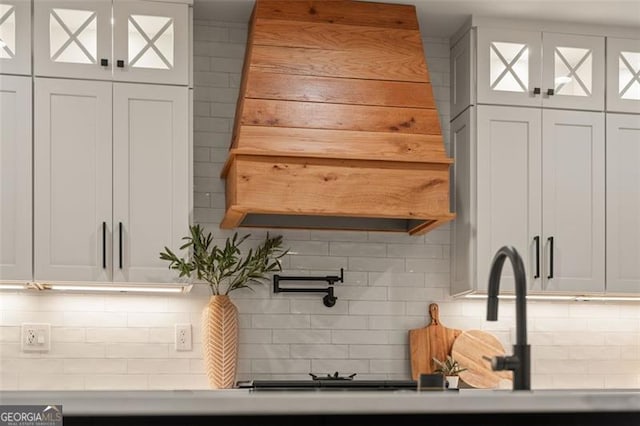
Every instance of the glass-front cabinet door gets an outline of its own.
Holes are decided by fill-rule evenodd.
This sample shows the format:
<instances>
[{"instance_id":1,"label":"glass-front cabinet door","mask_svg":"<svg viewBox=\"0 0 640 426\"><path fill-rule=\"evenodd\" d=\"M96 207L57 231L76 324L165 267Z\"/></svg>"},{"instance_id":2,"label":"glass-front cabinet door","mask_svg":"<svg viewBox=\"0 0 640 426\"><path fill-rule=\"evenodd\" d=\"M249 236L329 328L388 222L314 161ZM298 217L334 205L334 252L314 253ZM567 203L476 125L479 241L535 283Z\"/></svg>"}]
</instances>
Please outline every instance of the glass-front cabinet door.
<instances>
[{"instance_id":1,"label":"glass-front cabinet door","mask_svg":"<svg viewBox=\"0 0 640 426\"><path fill-rule=\"evenodd\" d=\"M611 38L607 38L607 111L618 112L623 112L640 113L640 40Z\"/></svg>"},{"instance_id":2,"label":"glass-front cabinet door","mask_svg":"<svg viewBox=\"0 0 640 426\"><path fill-rule=\"evenodd\" d=\"M34 72L36 76L48 76L93 79L111 79L111 0L93 0L91 1L35 1L34 6Z\"/></svg>"},{"instance_id":3,"label":"glass-front cabinet door","mask_svg":"<svg viewBox=\"0 0 640 426\"><path fill-rule=\"evenodd\" d=\"M477 75L477 101L481 104L498 104L532 106L541 106L541 97L540 71L541 65L541 36L540 32L519 31L515 30L478 28Z\"/></svg>"},{"instance_id":4,"label":"glass-front cabinet door","mask_svg":"<svg viewBox=\"0 0 640 426\"><path fill-rule=\"evenodd\" d=\"M0 74L12 74L31 75L31 2L28 0L0 0Z\"/></svg>"},{"instance_id":5,"label":"glass-front cabinet door","mask_svg":"<svg viewBox=\"0 0 640 426\"><path fill-rule=\"evenodd\" d=\"M188 29L189 25L188 5L150 1L118 0L60 1L35 1L34 26L34 63L35 75L39 77L60 77L184 85L188 85L189 51Z\"/></svg>"},{"instance_id":6,"label":"glass-front cabinet door","mask_svg":"<svg viewBox=\"0 0 640 426\"><path fill-rule=\"evenodd\" d=\"M543 61L542 100L543 106L548 107L602 111L604 107L605 72L604 59L605 46L604 37L590 36L581 36L551 33L543 33Z\"/></svg>"},{"instance_id":7,"label":"glass-front cabinet door","mask_svg":"<svg viewBox=\"0 0 640 426\"><path fill-rule=\"evenodd\" d=\"M187 48L188 44L188 6L184 4L119 0L115 0L114 5L114 73L113 77L115 81L148 82L167 84L187 85L189 81L188 76L189 53Z\"/></svg>"},{"instance_id":8,"label":"glass-front cabinet door","mask_svg":"<svg viewBox=\"0 0 640 426\"><path fill-rule=\"evenodd\" d=\"M604 109L604 37L571 35L542 32L478 28L477 77L477 100L479 104L492 104L547 107L601 111Z\"/></svg>"}]
</instances>

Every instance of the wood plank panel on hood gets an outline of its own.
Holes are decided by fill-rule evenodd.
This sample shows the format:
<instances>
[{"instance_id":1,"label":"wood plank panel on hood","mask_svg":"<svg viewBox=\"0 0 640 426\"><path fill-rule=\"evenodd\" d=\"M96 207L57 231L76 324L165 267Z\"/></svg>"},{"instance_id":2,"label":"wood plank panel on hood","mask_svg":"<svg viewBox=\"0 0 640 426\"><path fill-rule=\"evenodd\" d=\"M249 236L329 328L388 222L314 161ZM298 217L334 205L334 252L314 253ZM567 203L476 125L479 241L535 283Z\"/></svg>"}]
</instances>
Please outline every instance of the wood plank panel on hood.
<instances>
[{"instance_id":1,"label":"wood plank panel on hood","mask_svg":"<svg viewBox=\"0 0 640 426\"><path fill-rule=\"evenodd\" d=\"M227 181L227 212L220 227L231 228L239 226L322 227L322 217L327 218L327 228L341 229L340 218L346 219L344 229L377 229L404 230L414 234L423 233L455 217L449 210L449 166L453 161L446 156L414 6L352 1L290 1L256 0L252 18L230 152L222 174ZM361 226L353 218L372 219ZM260 216L260 220L251 220L251 216Z\"/></svg>"}]
</instances>

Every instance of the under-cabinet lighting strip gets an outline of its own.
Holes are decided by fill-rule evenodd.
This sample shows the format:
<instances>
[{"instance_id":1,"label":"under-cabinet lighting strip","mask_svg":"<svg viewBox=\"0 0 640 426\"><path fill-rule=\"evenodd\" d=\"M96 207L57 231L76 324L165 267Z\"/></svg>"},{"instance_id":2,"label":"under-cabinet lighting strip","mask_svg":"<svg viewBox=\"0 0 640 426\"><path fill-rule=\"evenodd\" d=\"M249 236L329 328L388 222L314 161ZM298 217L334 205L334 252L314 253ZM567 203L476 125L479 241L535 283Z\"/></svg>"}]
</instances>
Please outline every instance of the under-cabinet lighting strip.
<instances>
[{"instance_id":1,"label":"under-cabinet lighting strip","mask_svg":"<svg viewBox=\"0 0 640 426\"><path fill-rule=\"evenodd\" d=\"M558 295L527 295L526 298L530 300L565 301L631 301L640 302L640 296L580 296ZM464 296L465 298L474 299L487 299L487 294L469 294ZM516 295L499 295L498 298L505 299L515 299Z\"/></svg>"},{"instance_id":2,"label":"under-cabinet lighting strip","mask_svg":"<svg viewBox=\"0 0 640 426\"><path fill-rule=\"evenodd\" d=\"M191 284L178 285L172 284L161 285L127 284L113 285L97 283L94 285L67 283L45 283L33 282L24 284L12 283L0 283L0 290L19 290L42 291L69 291L92 292L105 293L109 292L122 293L188 293L192 288Z\"/></svg>"}]
</instances>

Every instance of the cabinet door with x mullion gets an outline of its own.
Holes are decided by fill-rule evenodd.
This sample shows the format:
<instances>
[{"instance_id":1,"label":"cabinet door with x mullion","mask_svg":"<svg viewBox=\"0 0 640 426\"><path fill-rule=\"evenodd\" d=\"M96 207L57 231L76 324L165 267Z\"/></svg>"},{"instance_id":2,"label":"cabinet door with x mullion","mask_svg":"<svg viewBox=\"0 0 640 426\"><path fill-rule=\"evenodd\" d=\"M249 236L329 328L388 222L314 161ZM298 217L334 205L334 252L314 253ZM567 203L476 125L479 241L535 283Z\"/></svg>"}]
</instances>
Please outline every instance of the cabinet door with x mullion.
<instances>
[{"instance_id":1,"label":"cabinet door with x mullion","mask_svg":"<svg viewBox=\"0 0 640 426\"><path fill-rule=\"evenodd\" d=\"M597 36L571 35L544 32L543 37L543 66L542 89L543 93L542 102L544 107L603 111L605 94L605 67L604 60L605 42L604 37Z\"/></svg>"},{"instance_id":2,"label":"cabinet door with x mullion","mask_svg":"<svg viewBox=\"0 0 640 426\"><path fill-rule=\"evenodd\" d=\"M188 26L188 5L143 1L123 1L115 0L113 12L114 16L114 72L113 77L114 81L159 83L164 84L187 85L189 81L188 76L189 53Z\"/></svg>"},{"instance_id":3,"label":"cabinet door with x mullion","mask_svg":"<svg viewBox=\"0 0 640 426\"><path fill-rule=\"evenodd\" d=\"M111 16L112 4L110 0L91 0L82 2L76 1L35 1L34 6L34 72L36 76L57 77L110 80L112 75L111 66L112 34Z\"/></svg>"}]
</instances>

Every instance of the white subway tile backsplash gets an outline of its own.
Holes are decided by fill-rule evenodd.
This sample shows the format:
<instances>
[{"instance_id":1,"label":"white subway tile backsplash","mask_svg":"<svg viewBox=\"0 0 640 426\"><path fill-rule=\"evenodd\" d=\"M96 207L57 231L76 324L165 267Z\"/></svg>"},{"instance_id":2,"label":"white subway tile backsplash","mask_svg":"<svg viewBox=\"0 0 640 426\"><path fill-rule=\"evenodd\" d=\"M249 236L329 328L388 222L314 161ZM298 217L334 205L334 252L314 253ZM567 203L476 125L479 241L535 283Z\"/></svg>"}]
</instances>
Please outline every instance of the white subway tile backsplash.
<instances>
[{"instance_id":1,"label":"white subway tile backsplash","mask_svg":"<svg viewBox=\"0 0 640 426\"><path fill-rule=\"evenodd\" d=\"M278 358L288 358L292 357L289 345L283 344L239 344L239 357L252 359L259 358L275 359Z\"/></svg>"},{"instance_id":2,"label":"white subway tile backsplash","mask_svg":"<svg viewBox=\"0 0 640 426\"><path fill-rule=\"evenodd\" d=\"M115 375L107 374L93 374L84 378L86 390L110 390L116 388L124 390L144 390L148 389L148 376L144 375L124 374Z\"/></svg>"},{"instance_id":3,"label":"white subway tile backsplash","mask_svg":"<svg viewBox=\"0 0 640 426\"><path fill-rule=\"evenodd\" d=\"M356 379L366 379L366 373L370 372L369 359L362 359L358 360L354 359L311 359L311 369L309 372L316 374L318 376L323 376L337 372L341 375L346 376L355 373L357 374Z\"/></svg>"},{"instance_id":4,"label":"white subway tile backsplash","mask_svg":"<svg viewBox=\"0 0 640 426\"><path fill-rule=\"evenodd\" d=\"M290 258L290 268L295 270L299 269L308 270L331 270L339 272L340 268L347 269L347 258L341 257L313 256L293 255Z\"/></svg>"},{"instance_id":5,"label":"white subway tile backsplash","mask_svg":"<svg viewBox=\"0 0 640 426\"><path fill-rule=\"evenodd\" d=\"M284 344L290 343L297 344L303 343L314 344L320 344L331 343L331 331L327 330L308 330L273 330L273 342Z\"/></svg>"},{"instance_id":6,"label":"white subway tile backsplash","mask_svg":"<svg viewBox=\"0 0 640 426\"><path fill-rule=\"evenodd\" d=\"M406 259L406 272L433 272L448 273L450 269L450 261L447 259L411 259Z\"/></svg>"},{"instance_id":7,"label":"white subway tile backsplash","mask_svg":"<svg viewBox=\"0 0 640 426\"><path fill-rule=\"evenodd\" d=\"M388 336L385 331L375 330L333 330L332 333L331 342L335 344L378 344L382 345L388 343Z\"/></svg>"},{"instance_id":8,"label":"white subway tile backsplash","mask_svg":"<svg viewBox=\"0 0 640 426\"><path fill-rule=\"evenodd\" d=\"M0 361L0 374L2 374L20 371L28 371L33 374L38 373L47 374L53 372L62 372L65 361L61 359L13 359L9 358L9 359L2 358Z\"/></svg>"},{"instance_id":9,"label":"white subway tile backsplash","mask_svg":"<svg viewBox=\"0 0 640 426\"><path fill-rule=\"evenodd\" d=\"M408 349L407 345L397 344L394 345L390 344L375 344L371 345L361 344L354 344L349 346L349 354L350 358L361 359L400 359L408 361L409 357Z\"/></svg>"},{"instance_id":10,"label":"white subway tile backsplash","mask_svg":"<svg viewBox=\"0 0 640 426\"><path fill-rule=\"evenodd\" d=\"M351 257L355 256L364 257L387 257L387 246L382 243L347 242L330 242L330 256L340 256Z\"/></svg>"},{"instance_id":11,"label":"white subway tile backsplash","mask_svg":"<svg viewBox=\"0 0 640 426\"><path fill-rule=\"evenodd\" d=\"M291 357L294 358L319 359L344 359L348 358L348 345L326 344L291 344Z\"/></svg>"},{"instance_id":12,"label":"white subway tile backsplash","mask_svg":"<svg viewBox=\"0 0 640 426\"><path fill-rule=\"evenodd\" d=\"M438 300L442 300L444 297L444 290L440 288L424 288L402 287L388 287L388 300L407 301L427 301L434 302Z\"/></svg>"},{"instance_id":13,"label":"white subway tile backsplash","mask_svg":"<svg viewBox=\"0 0 640 426\"><path fill-rule=\"evenodd\" d=\"M387 373L400 374L406 377L410 375L410 363L406 360L387 359L383 360L373 359L370 362L370 371L373 373Z\"/></svg>"},{"instance_id":14,"label":"white subway tile backsplash","mask_svg":"<svg viewBox=\"0 0 640 426\"><path fill-rule=\"evenodd\" d=\"M389 272L393 273L398 272L405 272L405 263L404 259L386 258L351 257L348 260L349 269L357 271L366 271Z\"/></svg>"},{"instance_id":15,"label":"white subway tile backsplash","mask_svg":"<svg viewBox=\"0 0 640 426\"><path fill-rule=\"evenodd\" d=\"M367 241L367 233L358 231L343 231L321 230L311 230L310 233L310 239L313 240L329 241L334 242L344 241L349 242L356 242Z\"/></svg>"},{"instance_id":16,"label":"white subway tile backsplash","mask_svg":"<svg viewBox=\"0 0 640 426\"><path fill-rule=\"evenodd\" d=\"M252 315L251 326L253 328L267 328L271 329L288 328L310 328L310 316L301 314L299 315L295 314L289 315L277 315Z\"/></svg>"},{"instance_id":17,"label":"white subway tile backsplash","mask_svg":"<svg viewBox=\"0 0 640 426\"><path fill-rule=\"evenodd\" d=\"M286 373L290 374L295 373L309 373L311 370L311 360L291 359L255 359L251 361L251 371L255 373Z\"/></svg>"},{"instance_id":18,"label":"white subway tile backsplash","mask_svg":"<svg viewBox=\"0 0 640 426\"><path fill-rule=\"evenodd\" d=\"M149 329L144 328L117 327L119 328L86 328L86 342L101 343L113 342L117 343L126 342L145 342L149 341Z\"/></svg>"},{"instance_id":19,"label":"white subway tile backsplash","mask_svg":"<svg viewBox=\"0 0 640 426\"><path fill-rule=\"evenodd\" d=\"M47 356L54 358L105 358L106 346L101 343L94 343L84 342L80 343L74 342L70 343L51 341L51 349Z\"/></svg>"},{"instance_id":20,"label":"white subway tile backsplash","mask_svg":"<svg viewBox=\"0 0 640 426\"><path fill-rule=\"evenodd\" d=\"M257 329L241 328L239 332L239 343L256 343L260 344L267 343L283 343L274 340L273 336L274 330L268 329Z\"/></svg>"},{"instance_id":21,"label":"white subway tile backsplash","mask_svg":"<svg viewBox=\"0 0 640 426\"><path fill-rule=\"evenodd\" d=\"M6 343L8 342L15 343L20 341L21 328L17 326L0 326L0 344Z\"/></svg>"},{"instance_id":22,"label":"white subway tile backsplash","mask_svg":"<svg viewBox=\"0 0 640 426\"><path fill-rule=\"evenodd\" d=\"M424 287L425 283L425 276L423 273L385 272L369 272L369 282L371 286L392 287L397 286Z\"/></svg>"},{"instance_id":23,"label":"white subway tile backsplash","mask_svg":"<svg viewBox=\"0 0 640 426\"><path fill-rule=\"evenodd\" d=\"M190 359L131 359L127 361L127 372L130 374L181 374L190 372Z\"/></svg>"},{"instance_id":24,"label":"white subway tile backsplash","mask_svg":"<svg viewBox=\"0 0 640 426\"><path fill-rule=\"evenodd\" d=\"M387 255L390 257L413 258L423 259L427 258L436 259L443 259L443 246L439 245L428 245L406 244L387 244Z\"/></svg>"},{"instance_id":25,"label":"white subway tile backsplash","mask_svg":"<svg viewBox=\"0 0 640 426\"><path fill-rule=\"evenodd\" d=\"M383 287L366 287L346 286L344 287L340 286L335 288L335 295L339 297L339 300L387 300L387 288Z\"/></svg>"},{"instance_id":26,"label":"white subway tile backsplash","mask_svg":"<svg viewBox=\"0 0 640 426\"><path fill-rule=\"evenodd\" d=\"M53 373L51 374L35 374L28 372L26 372L18 376L18 390L35 390L39 391L50 390L56 391L61 390L70 390L85 389L85 381L83 376L79 376Z\"/></svg>"},{"instance_id":27,"label":"white subway tile backsplash","mask_svg":"<svg viewBox=\"0 0 640 426\"><path fill-rule=\"evenodd\" d=\"M85 374L89 375L94 374L125 374L127 371L127 359L115 359L93 358L85 359L69 358L64 360L64 366L62 371L66 374Z\"/></svg>"},{"instance_id":28,"label":"white subway tile backsplash","mask_svg":"<svg viewBox=\"0 0 640 426\"><path fill-rule=\"evenodd\" d=\"M177 323L182 323L189 322L190 316L186 313L168 313L164 312L146 313L131 312L127 314L127 327L161 327L165 326L167 327L172 326Z\"/></svg>"},{"instance_id":29,"label":"white subway tile backsplash","mask_svg":"<svg viewBox=\"0 0 640 426\"><path fill-rule=\"evenodd\" d=\"M339 329L360 330L368 328L368 316L344 315L313 315L310 319L310 326L314 329Z\"/></svg>"},{"instance_id":30,"label":"white subway tile backsplash","mask_svg":"<svg viewBox=\"0 0 640 426\"><path fill-rule=\"evenodd\" d=\"M147 376L148 384L148 389L160 389L173 390L178 389L199 390L210 389L207 378L204 374L191 374L187 375L183 374L159 374L157 375L151 375Z\"/></svg>"},{"instance_id":31,"label":"white subway tile backsplash","mask_svg":"<svg viewBox=\"0 0 640 426\"><path fill-rule=\"evenodd\" d=\"M404 315L406 312L404 303L395 301L391 302L384 301L357 301L349 301L349 313L353 315Z\"/></svg>"},{"instance_id":32,"label":"white subway tile backsplash","mask_svg":"<svg viewBox=\"0 0 640 426\"><path fill-rule=\"evenodd\" d=\"M169 345L165 344L160 344L126 343L110 343L106 345L105 352L106 358L123 358L127 359L132 358L168 358L169 354Z\"/></svg>"}]
</instances>

